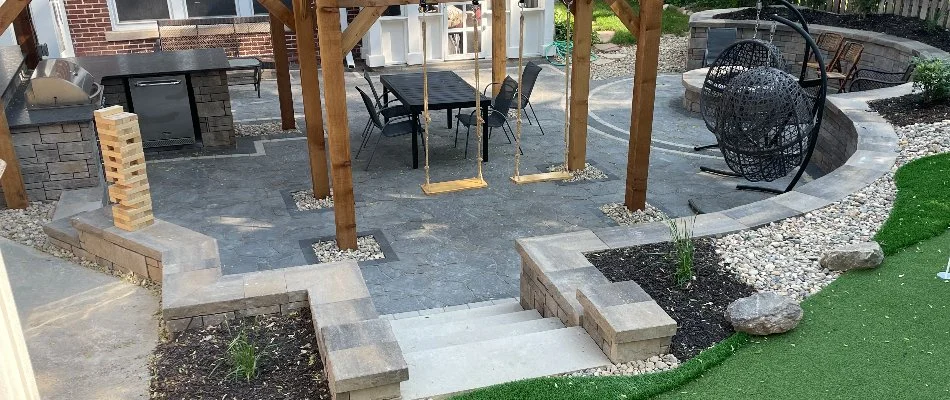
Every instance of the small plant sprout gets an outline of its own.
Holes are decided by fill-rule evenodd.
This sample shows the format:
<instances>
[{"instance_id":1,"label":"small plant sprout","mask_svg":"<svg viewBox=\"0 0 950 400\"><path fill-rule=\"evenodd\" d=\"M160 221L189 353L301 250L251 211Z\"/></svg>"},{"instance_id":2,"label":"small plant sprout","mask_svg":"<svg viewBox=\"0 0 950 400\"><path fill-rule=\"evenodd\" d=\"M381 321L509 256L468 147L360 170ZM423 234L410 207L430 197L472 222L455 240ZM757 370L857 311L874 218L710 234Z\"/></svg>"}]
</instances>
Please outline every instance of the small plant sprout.
<instances>
[{"instance_id":1,"label":"small plant sprout","mask_svg":"<svg viewBox=\"0 0 950 400\"><path fill-rule=\"evenodd\" d=\"M227 361L231 368L227 376L237 379L243 379L249 382L257 376L258 372L258 363L262 355L249 339L246 331L242 329L234 339L229 344L227 350Z\"/></svg>"},{"instance_id":2,"label":"small plant sprout","mask_svg":"<svg viewBox=\"0 0 950 400\"><path fill-rule=\"evenodd\" d=\"M675 219L665 218L670 231L671 242L674 248L672 254L677 264L675 275L675 281L678 286L685 287L691 282L694 276L694 256L693 227L695 223L695 217L690 221L683 221L682 225L678 224Z\"/></svg>"}]
</instances>

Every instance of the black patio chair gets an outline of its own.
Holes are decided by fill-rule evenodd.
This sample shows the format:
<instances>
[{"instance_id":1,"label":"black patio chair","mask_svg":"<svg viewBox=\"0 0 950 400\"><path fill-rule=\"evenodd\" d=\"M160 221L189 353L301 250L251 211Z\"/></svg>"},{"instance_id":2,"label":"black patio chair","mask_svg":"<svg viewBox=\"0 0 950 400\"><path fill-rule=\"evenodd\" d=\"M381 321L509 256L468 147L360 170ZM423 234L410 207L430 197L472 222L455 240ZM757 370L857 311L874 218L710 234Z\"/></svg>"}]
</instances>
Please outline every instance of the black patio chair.
<instances>
[{"instance_id":1,"label":"black patio chair","mask_svg":"<svg viewBox=\"0 0 950 400\"><path fill-rule=\"evenodd\" d=\"M708 28L706 45L702 67L706 67L711 66L725 49L732 45L737 40L738 34L737 28Z\"/></svg>"},{"instance_id":2,"label":"black patio chair","mask_svg":"<svg viewBox=\"0 0 950 400\"><path fill-rule=\"evenodd\" d=\"M900 85L909 82L914 70L914 65L910 64L903 72L889 72L872 69L858 69L853 80L849 85L848 92L855 92L885 88Z\"/></svg>"},{"instance_id":3,"label":"black patio chair","mask_svg":"<svg viewBox=\"0 0 950 400\"><path fill-rule=\"evenodd\" d=\"M534 118L537 123L542 135L545 135L539 119L531 104L530 99L534 87L542 68L533 62L529 62L524 67L521 78L522 91L521 96L522 100L522 111L530 124L532 124L531 117L525 110L524 107L527 106ZM517 110L517 102L513 105Z\"/></svg>"},{"instance_id":4,"label":"black patio chair","mask_svg":"<svg viewBox=\"0 0 950 400\"><path fill-rule=\"evenodd\" d=\"M407 116L395 117L390 118L384 121L382 117L386 114L387 110L391 110L395 107L406 108L401 105L378 109L371 98L361 88L355 87L360 94L369 115L369 123L370 127L365 133L362 138L361 144L355 157L358 158L362 150L368 143L374 127L380 131L380 132L373 150L368 161L365 169L368 170L382 137L396 137L413 133L413 126L416 122Z\"/></svg>"},{"instance_id":5,"label":"black patio chair","mask_svg":"<svg viewBox=\"0 0 950 400\"><path fill-rule=\"evenodd\" d=\"M490 107L489 107L487 120L483 122L489 129L487 139L490 139L493 129L500 127L504 132L509 143L511 143L511 137L508 132L511 130L508 120L508 114L513 105L514 99L517 94L517 82L510 77L506 77L499 92L494 98ZM457 142L460 124L466 126L465 155L467 157L468 146L470 131L472 126L476 125L476 112L474 109L470 114L458 114L458 123L456 127L455 145L457 146Z\"/></svg>"},{"instance_id":6,"label":"black patio chair","mask_svg":"<svg viewBox=\"0 0 950 400\"><path fill-rule=\"evenodd\" d=\"M403 107L401 103L398 103L399 107L384 105L382 101L382 98L375 87L375 85L368 72L364 70L363 75L364 80L367 82L373 96L374 106L378 109L384 110L383 115L384 121L393 118L406 117L411 115L410 111L407 107ZM367 124L364 126L363 133L364 136L371 126L371 122L367 120Z\"/></svg>"}]
</instances>

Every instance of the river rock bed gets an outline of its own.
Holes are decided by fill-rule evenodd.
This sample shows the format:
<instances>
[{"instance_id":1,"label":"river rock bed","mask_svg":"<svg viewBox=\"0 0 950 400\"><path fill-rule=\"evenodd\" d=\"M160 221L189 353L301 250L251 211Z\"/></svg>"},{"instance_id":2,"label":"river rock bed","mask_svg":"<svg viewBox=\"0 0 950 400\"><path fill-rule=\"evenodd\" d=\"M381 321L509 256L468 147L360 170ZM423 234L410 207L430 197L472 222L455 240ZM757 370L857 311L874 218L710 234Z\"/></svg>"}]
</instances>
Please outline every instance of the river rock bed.
<instances>
[{"instance_id":1,"label":"river rock bed","mask_svg":"<svg viewBox=\"0 0 950 400\"><path fill-rule=\"evenodd\" d=\"M740 232L717 239L717 247L722 259L722 268L732 272L747 284L761 291L773 291L801 299L817 292L837 278L838 273L822 268L817 261L824 251L847 245L870 241L888 216L893 205L896 192L893 177L899 167L915 159L944 152L950 150L950 120L931 124L917 124L896 128L900 150L896 163L890 172L873 183L832 205L795 217L776 222L757 229Z\"/></svg>"},{"instance_id":2,"label":"river rock bed","mask_svg":"<svg viewBox=\"0 0 950 400\"><path fill-rule=\"evenodd\" d=\"M291 195L295 203L298 210L303 211L324 209L333 207L333 200L332 195L328 197L319 199L314 197L312 189L293 192Z\"/></svg>"},{"instance_id":3,"label":"river rock bed","mask_svg":"<svg viewBox=\"0 0 950 400\"><path fill-rule=\"evenodd\" d=\"M320 263L326 263L347 260L366 261L384 259L384 254L380 245L373 235L357 237L357 243L358 249L354 250L341 250L338 246L335 240L320 241L313 244L314 251Z\"/></svg>"}]
</instances>

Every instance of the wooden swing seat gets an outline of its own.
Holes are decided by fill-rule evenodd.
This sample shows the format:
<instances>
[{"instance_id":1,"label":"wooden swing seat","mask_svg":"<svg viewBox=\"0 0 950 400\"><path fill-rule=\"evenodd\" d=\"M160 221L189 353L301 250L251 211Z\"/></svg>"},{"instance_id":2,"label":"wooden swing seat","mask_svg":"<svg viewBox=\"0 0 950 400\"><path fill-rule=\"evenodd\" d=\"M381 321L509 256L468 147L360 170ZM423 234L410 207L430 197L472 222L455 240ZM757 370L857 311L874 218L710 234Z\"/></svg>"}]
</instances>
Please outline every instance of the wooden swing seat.
<instances>
[{"instance_id":1,"label":"wooden swing seat","mask_svg":"<svg viewBox=\"0 0 950 400\"><path fill-rule=\"evenodd\" d=\"M541 173L516 176L512 176L511 179L515 184L524 184L554 181L561 181L570 179L574 176L566 171L557 171L553 172Z\"/></svg>"},{"instance_id":2,"label":"wooden swing seat","mask_svg":"<svg viewBox=\"0 0 950 400\"><path fill-rule=\"evenodd\" d=\"M464 179L431 183L421 185L423 192L427 195L435 195L454 192L488 187L487 182L481 178L476 177Z\"/></svg>"}]
</instances>

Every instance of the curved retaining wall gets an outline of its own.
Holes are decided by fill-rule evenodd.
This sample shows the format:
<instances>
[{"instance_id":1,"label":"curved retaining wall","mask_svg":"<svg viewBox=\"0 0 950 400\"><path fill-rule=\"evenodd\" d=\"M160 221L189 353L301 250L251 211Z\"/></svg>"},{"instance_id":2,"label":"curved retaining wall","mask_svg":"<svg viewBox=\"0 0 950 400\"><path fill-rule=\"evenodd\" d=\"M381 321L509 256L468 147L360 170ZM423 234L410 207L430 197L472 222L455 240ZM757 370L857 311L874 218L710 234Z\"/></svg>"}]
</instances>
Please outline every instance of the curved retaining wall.
<instances>
[{"instance_id":1,"label":"curved retaining wall","mask_svg":"<svg viewBox=\"0 0 950 400\"><path fill-rule=\"evenodd\" d=\"M639 353L661 351L669 342L652 338L664 335L638 336L641 340L630 344L610 342L610 338L617 335L618 327L605 322L603 316L617 311L616 301L606 304L588 301L591 293L611 293L619 283L611 283L587 260L584 253L669 241L668 227L663 221L643 224L583 231L564 234L518 239L516 245L522 258L520 302L525 309L537 309L544 317L557 317L569 326L582 326L606 351L627 346L636 346ZM714 237L749 229L806 213L830 205L867 186L891 170L898 154L897 137L893 127L875 112L870 111L867 102L876 99L900 96L910 92L910 84L896 87L864 92L837 95L828 101L830 119L838 122L835 128L842 138L853 137L853 149L844 146L845 162L829 173L813 181L800 185L791 192L719 212L700 215L695 218L678 218L675 222L691 225L695 237ZM636 318L639 330L654 333L664 325L655 320L659 312L654 312L652 318Z\"/></svg>"},{"instance_id":2,"label":"curved retaining wall","mask_svg":"<svg viewBox=\"0 0 950 400\"><path fill-rule=\"evenodd\" d=\"M859 68L871 68L889 71L903 71L913 58L918 56L947 58L950 54L944 51L923 43L881 33L821 25L809 25L809 29L814 37L823 32L835 32L841 34L846 40L864 44L864 50L859 64ZM711 27L737 27L740 38L752 38L755 30L755 20L736 20L714 19L715 15L739 10L743 8L709 10L692 14L690 18L690 35L687 65L687 70L701 68L707 36L707 29ZM783 53L787 61L799 63L803 61L804 41L796 32L782 24L778 24L773 42ZM759 27L759 38L769 39L770 21L764 21Z\"/></svg>"}]
</instances>

